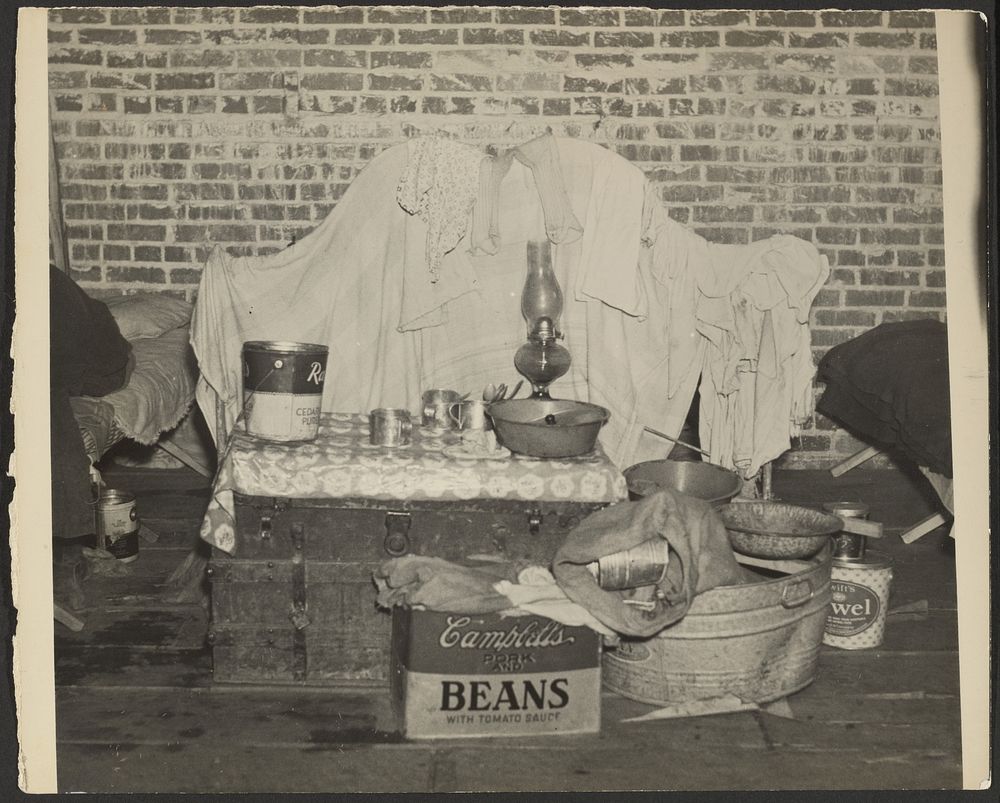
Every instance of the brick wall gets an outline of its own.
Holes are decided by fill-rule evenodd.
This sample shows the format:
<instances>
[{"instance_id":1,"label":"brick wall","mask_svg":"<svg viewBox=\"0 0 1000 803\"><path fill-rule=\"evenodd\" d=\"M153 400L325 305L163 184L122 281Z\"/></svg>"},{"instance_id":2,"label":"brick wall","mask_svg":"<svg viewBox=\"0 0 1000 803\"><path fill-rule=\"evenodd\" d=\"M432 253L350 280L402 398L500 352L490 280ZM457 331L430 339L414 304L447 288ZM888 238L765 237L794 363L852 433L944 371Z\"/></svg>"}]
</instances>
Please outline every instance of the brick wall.
<instances>
[{"instance_id":1,"label":"brick wall","mask_svg":"<svg viewBox=\"0 0 1000 803\"><path fill-rule=\"evenodd\" d=\"M932 13L908 11L704 11L629 9L276 7L272 8L88 8L50 11L49 56L54 127L74 276L91 291L155 290L193 296L208 248L219 243L235 254L271 253L311 230L334 206L356 173L380 150L417 133L443 129L471 142L504 147L545 131L595 140L638 164L656 185L672 216L715 242L744 243L784 231L812 241L829 257L834 271L812 314L815 355L883 321L945 314L936 39ZM787 461L797 465L823 465L859 446L820 417Z\"/></svg>"}]
</instances>

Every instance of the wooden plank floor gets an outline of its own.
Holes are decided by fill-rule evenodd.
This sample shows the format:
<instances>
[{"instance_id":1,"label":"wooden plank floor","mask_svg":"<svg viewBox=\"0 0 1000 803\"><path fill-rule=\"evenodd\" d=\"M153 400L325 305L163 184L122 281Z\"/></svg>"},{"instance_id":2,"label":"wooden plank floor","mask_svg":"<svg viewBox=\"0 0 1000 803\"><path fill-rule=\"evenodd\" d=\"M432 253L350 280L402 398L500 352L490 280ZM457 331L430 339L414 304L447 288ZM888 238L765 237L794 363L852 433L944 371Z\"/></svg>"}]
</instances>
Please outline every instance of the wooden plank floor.
<instances>
[{"instance_id":1,"label":"wooden plank floor","mask_svg":"<svg viewBox=\"0 0 1000 803\"><path fill-rule=\"evenodd\" d=\"M848 652L823 647L816 682L788 699L793 719L761 711L635 723L621 721L653 709L606 692L602 699L602 732L592 736L407 743L394 731L386 691L367 689L287 689L213 686L210 654L205 643L207 612L200 602L173 602L165 580L197 541L198 520L207 500L207 482L190 471L110 470L105 478L138 494L140 515L160 536L156 543L142 542L140 559L118 575L91 575L73 589L67 580L75 555L72 547L56 557L57 597L71 595L87 627L78 634L56 625L57 755L61 791L113 792L316 792L500 790L929 789L960 787L961 769L955 566L945 527L906 547L897 538L902 529L933 511L933 495L920 479L892 471L857 470L837 479L816 471L775 472L775 494L786 501L814 504L835 499L859 499L871 505L873 519L884 522L887 536L877 548L890 554L895 572L885 644L878 650ZM906 604L917 609L893 613Z\"/></svg>"}]
</instances>

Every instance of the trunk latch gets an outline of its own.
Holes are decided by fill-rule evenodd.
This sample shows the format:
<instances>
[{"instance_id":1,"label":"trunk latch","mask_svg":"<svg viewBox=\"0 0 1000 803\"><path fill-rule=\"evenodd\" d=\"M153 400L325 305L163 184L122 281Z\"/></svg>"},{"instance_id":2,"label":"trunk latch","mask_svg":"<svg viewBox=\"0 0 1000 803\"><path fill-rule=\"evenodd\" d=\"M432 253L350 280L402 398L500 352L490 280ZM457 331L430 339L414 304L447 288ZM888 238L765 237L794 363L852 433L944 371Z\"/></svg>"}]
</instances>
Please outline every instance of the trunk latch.
<instances>
[{"instance_id":1,"label":"trunk latch","mask_svg":"<svg viewBox=\"0 0 1000 803\"><path fill-rule=\"evenodd\" d=\"M403 512L390 512L385 513L385 527L386 533L383 544L385 552L392 557L397 557L407 554L411 548L409 533L411 522L411 514Z\"/></svg>"}]
</instances>

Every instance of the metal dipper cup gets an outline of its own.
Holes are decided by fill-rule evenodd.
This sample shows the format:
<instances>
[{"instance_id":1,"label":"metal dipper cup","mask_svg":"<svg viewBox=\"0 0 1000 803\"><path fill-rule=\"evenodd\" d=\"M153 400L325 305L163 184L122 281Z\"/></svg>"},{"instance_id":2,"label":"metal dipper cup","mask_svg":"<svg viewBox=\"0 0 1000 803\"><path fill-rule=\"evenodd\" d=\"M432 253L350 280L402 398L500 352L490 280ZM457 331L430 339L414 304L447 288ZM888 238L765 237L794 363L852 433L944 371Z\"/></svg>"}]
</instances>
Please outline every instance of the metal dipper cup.
<instances>
[{"instance_id":1,"label":"metal dipper cup","mask_svg":"<svg viewBox=\"0 0 1000 803\"><path fill-rule=\"evenodd\" d=\"M412 430L412 425L409 411L397 408L379 408L371 411L369 415L370 443L374 445L393 447L406 445L410 443Z\"/></svg>"},{"instance_id":2,"label":"metal dipper cup","mask_svg":"<svg viewBox=\"0 0 1000 803\"><path fill-rule=\"evenodd\" d=\"M422 392L422 426L437 429L453 429L456 425L449 412L452 405L461 400L461 395L457 391L446 389L433 389Z\"/></svg>"}]
</instances>

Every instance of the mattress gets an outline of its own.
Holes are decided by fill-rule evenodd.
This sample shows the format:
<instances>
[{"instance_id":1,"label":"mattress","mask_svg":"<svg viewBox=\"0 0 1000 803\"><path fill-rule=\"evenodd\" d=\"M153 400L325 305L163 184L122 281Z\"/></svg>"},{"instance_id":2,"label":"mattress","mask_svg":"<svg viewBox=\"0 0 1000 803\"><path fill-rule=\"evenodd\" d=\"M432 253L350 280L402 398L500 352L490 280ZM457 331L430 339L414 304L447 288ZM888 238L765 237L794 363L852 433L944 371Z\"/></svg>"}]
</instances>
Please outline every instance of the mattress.
<instances>
[{"instance_id":1,"label":"mattress","mask_svg":"<svg viewBox=\"0 0 1000 803\"><path fill-rule=\"evenodd\" d=\"M189 343L188 326L182 326L156 337L131 340L136 365L125 388L99 398L77 397L71 398L71 406L81 430L89 457L95 462L121 439L128 438L144 444L154 444L163 433L174 428L187 413L194 399L194 390L197 379L197 364Z\"/></svg>"}]
</instances>

